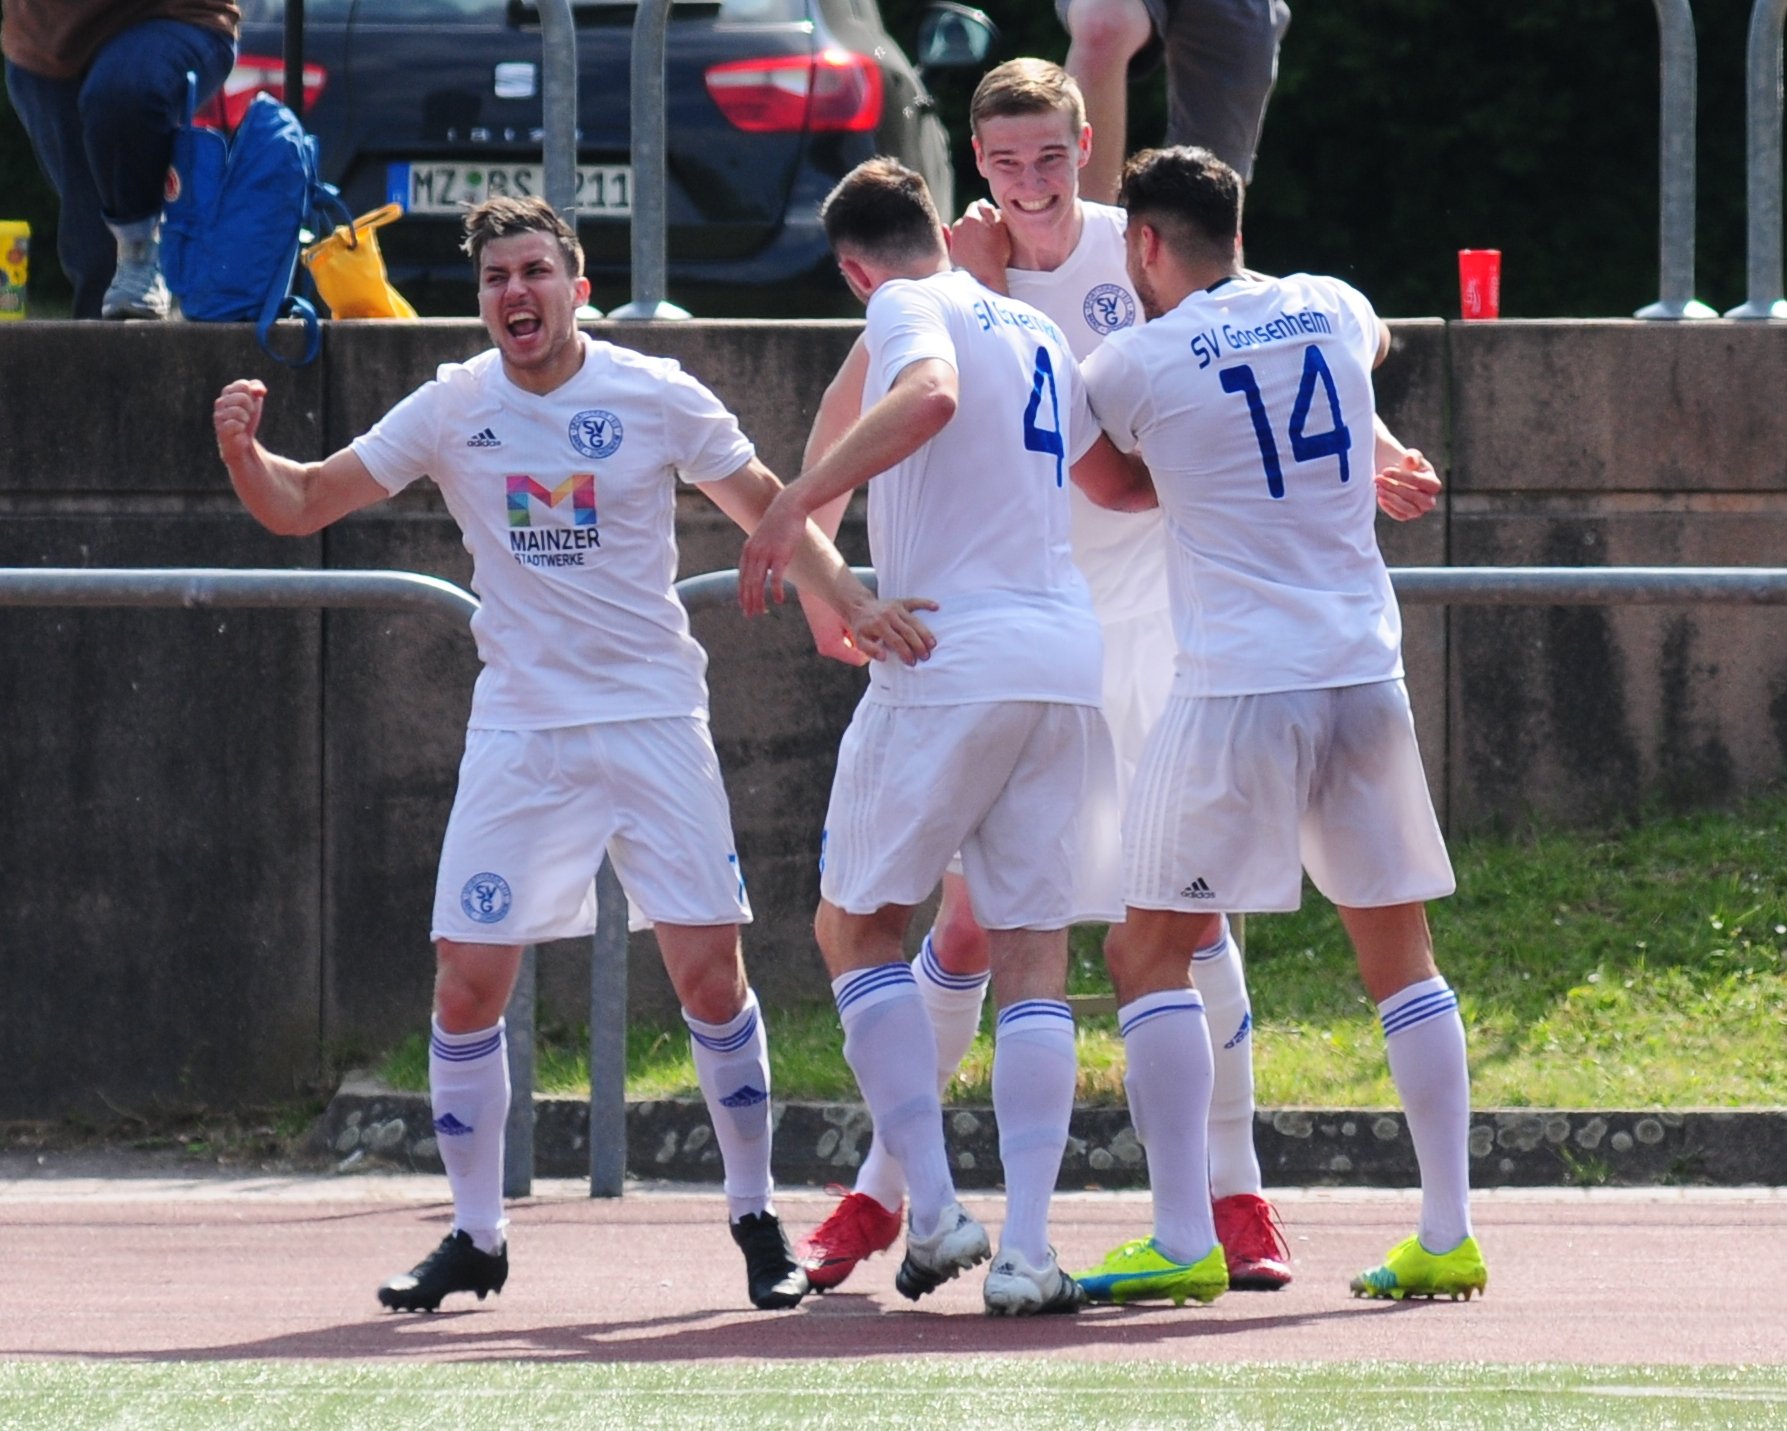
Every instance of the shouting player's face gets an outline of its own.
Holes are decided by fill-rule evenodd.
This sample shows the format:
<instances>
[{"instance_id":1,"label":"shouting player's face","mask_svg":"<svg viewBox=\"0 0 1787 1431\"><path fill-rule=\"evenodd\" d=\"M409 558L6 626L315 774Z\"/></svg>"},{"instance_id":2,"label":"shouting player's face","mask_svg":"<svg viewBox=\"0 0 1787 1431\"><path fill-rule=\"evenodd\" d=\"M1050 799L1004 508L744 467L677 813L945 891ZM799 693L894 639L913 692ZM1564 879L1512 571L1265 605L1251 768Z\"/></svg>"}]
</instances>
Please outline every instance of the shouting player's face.
<instances>
[{"instance_id":1,"label":"shouting player's face","mask_svg":"<svg viewBox=\"0 0 1787 1431\"><path fill-rule=\"evenodd\" d=\"M1056 111L993 117L983 121L973 141L977 164L1006 223L1019 233L1040 236L1072 225L1079 186L1079 172L1090 156L1090 127L1082 126L1077 133L1070 117Z\"/></svg>"},{"instance_id":2,"label":"shouting player's face","mask_svg":"<svg viewBox=\"0 0 1787 1431\"><path fill-rule=\"evenodd\" d=\"M540 394L551 390L578 370L582 355L575 324L576 310L588 297L588 280L568 273L557 239L545 232L531 231L491 240L483 251L478 279L480 317L502 356L506 373L517 385Z\"/></svg>"}]
</instances>

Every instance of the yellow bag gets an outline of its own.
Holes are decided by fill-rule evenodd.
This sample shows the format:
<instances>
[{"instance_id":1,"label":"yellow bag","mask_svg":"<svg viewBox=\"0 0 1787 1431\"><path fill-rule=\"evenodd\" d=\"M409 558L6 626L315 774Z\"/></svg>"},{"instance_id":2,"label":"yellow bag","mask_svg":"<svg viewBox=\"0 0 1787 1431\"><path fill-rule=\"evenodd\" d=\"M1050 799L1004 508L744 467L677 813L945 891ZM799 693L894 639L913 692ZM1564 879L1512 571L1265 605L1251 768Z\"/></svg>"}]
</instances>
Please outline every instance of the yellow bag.
<instances>
[{"instance_id":1,"label":"yellow bag","mask_svg":"<svg viewBox=\"0 0 1787 1431\"><path fill-rule=\"evenodd\" d=\"M404 213L402 206L392 203L370 212L343 226L303 250L302 257L334 319L387 318L416 318L415 310L389 282L375 230L396 220Z\"/></svg>"}]
</instances>

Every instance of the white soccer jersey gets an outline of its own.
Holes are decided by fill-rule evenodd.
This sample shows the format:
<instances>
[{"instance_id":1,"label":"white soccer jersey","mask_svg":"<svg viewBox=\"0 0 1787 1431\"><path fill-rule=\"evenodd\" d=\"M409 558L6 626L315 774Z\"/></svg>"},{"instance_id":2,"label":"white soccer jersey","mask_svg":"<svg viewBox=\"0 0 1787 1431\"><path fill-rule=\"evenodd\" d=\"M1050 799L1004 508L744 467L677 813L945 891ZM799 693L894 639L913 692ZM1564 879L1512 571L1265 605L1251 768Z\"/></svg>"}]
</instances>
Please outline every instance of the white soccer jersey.
<instances>
[{"instance_id":1,"label":"white soccer jersey","mask_svg":"<svg viewBox=\"0 0 1787 1431\"><path fill-rule=\"evenodd\" d=\"M1048 315L1061 327L1076 358L1083 362L1106 337L1143 321L1139 301L1126 275L1124 238L1128 215L1122 208L1082 201L1082 237L1064 263L1050 272L1011 268L1006 271L1007 291ZM1158 509L1128 514L1100 508L1075 487L1070 494L1070 531L1074 557L1091 589L1101 621L1108 623L1166 609L1168 602L1164 522Z\"/></svg>"},{"instance_id":2,"label":"white soccer jersey","mask_svg":"<svg viewBox=\"0 0 1787 1431\"><path fill-rule=\"evenodd\" d=\"M1100 700L1102 649L1089 593L1073 562L1068 537L1068 469L1096 439L1097 431L1071 351L1057 325L1032 308L988 291L965 272L951 272L920 280L892 280L875 290L867 309L865 410L886 394L904 368L923 359L940 359L958 373L959 406L951 421L919 450L869 483L869 541L883 596L930 596L941 609L924 615L938 639L930 660L910 669L893 660L872 665L869 699L912 706L999 700L1038 700L1097 705Z\"/></svg>"},{"instance_id":3,"label":"white soccer jersey","mask_svg":"<svg viewBox=\"0 0 1787 1431\"><path fill-rule=\"evenodd\" d=\"M676 480L702 484L728 477L751 459L754 449L718 399L671 360L645 356L582 336L585 362L573 378L543 397L511 383L495 350L439 368L436 379L414 392L352 446L376 480L394 494L424 473L435 479L473 557L472 585L483 604L471 623L483 667L472 702L471 728L540 729L607 721L706 714L705 654L691 636L686 613L673 591L676 562L674 502Z\"/></svg>"},{"instance_id":4,"label":"white soccer jersey","mask_svg":"<svg viewBox=\"0 0 1787 1431\"><path fill-rule=\"evenodd\" d=\"M1090 397L1104 427L1125 450L1139 447L1154 476L1168 528L1169 574L1178 649L1174 693L1185 696L1225 696L1332 687L1393 679L1402 675L1399 611L1374 533L1372 368L1379 343L1376 315L1363 295L1339 280L1300 274L1281 279L1241 276L1190 296L1171 313L1108 339L1083 365Z\"/></svg>"}]
</instances>

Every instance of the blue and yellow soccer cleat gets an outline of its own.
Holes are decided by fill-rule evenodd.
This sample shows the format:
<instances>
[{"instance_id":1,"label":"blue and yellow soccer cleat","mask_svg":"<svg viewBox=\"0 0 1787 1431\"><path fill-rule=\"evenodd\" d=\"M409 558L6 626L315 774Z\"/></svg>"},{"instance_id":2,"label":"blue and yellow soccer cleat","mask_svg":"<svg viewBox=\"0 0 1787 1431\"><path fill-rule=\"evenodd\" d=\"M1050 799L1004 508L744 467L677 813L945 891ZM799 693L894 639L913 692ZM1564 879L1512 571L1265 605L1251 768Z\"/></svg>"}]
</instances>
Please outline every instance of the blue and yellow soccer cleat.
<instances>
[{"instance_id":1,"label":"blue and yellow soccer cleat","mask_svg":"<svg viewBox=\"0 0 1787 1431\"><path fill-rule=\"evenodd\" d=\"M1350 1282L1351 1292L1356 1296L1401 1300L1408 1297L1468 1299L1486 1290L1487 1270L1475 1237L1468 1237L1446 1254L1432 1254L1420 1244L1417 1237L1410 1237L1392 1248L1382 1265L1361 1273Z\"/></svg>"},{"instance_id":2,"label":"blue and yellow soccer cleat","mask_svg":"<svg viewBox=\"0 0 1787 1431\"><path fill-rule=\"evenodd\" d=\"M1229 1289L1226 1257L1220 1243L1196 1263L1177 1263L1161 1253L1152 1237L1128 1242L1109 1253L1098 1267L1074 1276L1089 1301L1123 1303L1164 1297L1181 1307L1188 1298L1208 1304Z\"/></svg>"}]
</instances>

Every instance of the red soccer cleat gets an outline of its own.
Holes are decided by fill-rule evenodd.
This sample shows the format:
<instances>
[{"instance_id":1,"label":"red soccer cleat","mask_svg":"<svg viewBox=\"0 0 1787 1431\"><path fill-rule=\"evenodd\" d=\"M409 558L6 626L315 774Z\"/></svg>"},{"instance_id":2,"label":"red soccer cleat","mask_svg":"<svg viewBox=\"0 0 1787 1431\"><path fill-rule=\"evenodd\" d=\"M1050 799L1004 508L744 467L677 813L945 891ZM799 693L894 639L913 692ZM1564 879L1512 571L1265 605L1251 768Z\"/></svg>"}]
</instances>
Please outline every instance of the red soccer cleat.
<instances>
[{"instance_id":1,"label":"red soccer cleat","mask_svg":"<svg viewBox=\"0 0 1787 1431\"><path fill-rule=\"evenodd\" d=\"M1214 1201L1213 1210L1217 1237L1226 1254L1231 1290L1277 1291L1292 1282L1288 1252L1277 1213L1265 1198L1251 1194L1236 1194Z\"/></svg>"},{"instance_id":2,"label":"red soccer cleat","mask_svg":"<svg viewBox=\"0 0 1787 1431\"><path fill-rule=\"evenodd\" d=\"M827 1218L795 1248L796 1258L807 1271L811 1289L822 1292L839 1286L859 1264L875 1254L889 1249L899 1237L901 1226L901 1208L889 1211L867 1194L848 1192ZM844 1193L843 1188L833 1187L829 1191Z\"/></svg>"}]
</instances>

